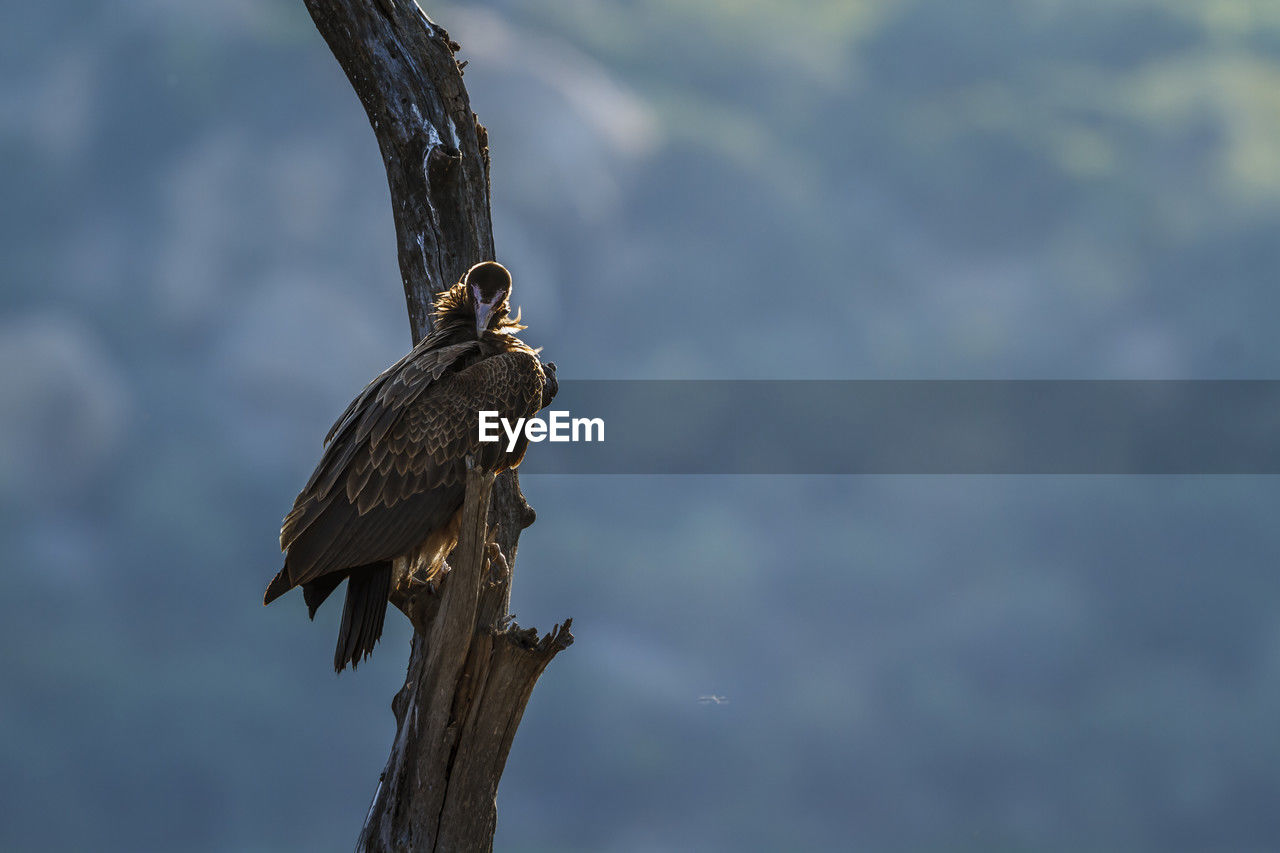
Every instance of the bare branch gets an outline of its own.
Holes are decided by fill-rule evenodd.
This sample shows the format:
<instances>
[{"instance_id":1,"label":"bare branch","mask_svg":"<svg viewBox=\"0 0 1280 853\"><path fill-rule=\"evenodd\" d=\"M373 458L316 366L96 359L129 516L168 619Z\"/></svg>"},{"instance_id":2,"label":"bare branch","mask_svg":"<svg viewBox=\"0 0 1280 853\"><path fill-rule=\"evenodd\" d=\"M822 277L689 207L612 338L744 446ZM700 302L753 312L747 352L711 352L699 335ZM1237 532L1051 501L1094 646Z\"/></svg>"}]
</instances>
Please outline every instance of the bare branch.
<instances>
[{"instance_id":1,"label":"bare branch","mask_svg":"<svg viewBox=\"0 0 1280 853\"><path fill-rule=\"evenodd\" d=\"M535 520L513 471L496 477L469 469L459 542L437 589L395 594L394 603L409 616L415 627L405 684L392 702L398 732L358 843L359 850L490 850L496 821L496 790L516 730L537 679L554 655L573 641L568 621L543 637L514 625L508 616L510 585L520 532ZM379 143L388 179L396 228L398 255L414 343L429 331L432 300L478 261L495 259L490 211L488 137L472 112L455 53L460 48L410 0L305 0L308 10L362 102Z\"/></svg>"}]
</instances>

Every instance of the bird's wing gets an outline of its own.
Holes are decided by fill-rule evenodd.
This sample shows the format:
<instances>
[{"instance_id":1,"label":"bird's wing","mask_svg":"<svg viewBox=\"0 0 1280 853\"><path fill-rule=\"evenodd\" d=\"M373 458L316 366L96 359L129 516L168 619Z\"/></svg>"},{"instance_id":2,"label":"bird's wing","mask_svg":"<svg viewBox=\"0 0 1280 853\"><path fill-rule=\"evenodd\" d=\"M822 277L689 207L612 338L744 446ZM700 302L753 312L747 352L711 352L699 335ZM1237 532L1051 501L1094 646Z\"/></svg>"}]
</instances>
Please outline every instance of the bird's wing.
<instances>
[{"instance_id":1,"label":"bird's wing","mask_svg":"<svg viewBox=\"0 0 1280 853\"><path fill-rule=\"evenodd\" d=\"M499 416L512 420L529 417L539 409L544 381L540 363L534 354L517 351L491 356L436 381L410 405L392 416L378 419L348 467L345 482L345 496L363 515L376 506L393 507L398 501L440 485L465 483L465 460L467 456L493 461L483 466L495 471L509 466L490 452L496 445L479 442L479 411L497 411Z\"/></svg>"},{"instance_id":2,"label":"bird's wing","mask_svg":"<svg viewBox=\"0 0 1280 853\"><path fill-rule=\"evenodd\" d=\"M326 454L303 490L305 495L324 478L326 491L334 485L335 479L323 477L327 473L338 471L350 459L341 453L333 453L336 448L350 449L391 416L405 409L434 382L460 362L477 353L481 347L476 340L430 349L416 348L369 383L332 426L325 438Z\"/></svg>"},{"instance_id":3,"label":"bird's wing","mask_svg":"<svg viewBox=\"0 0 1280 853\"><path fill-rule=\"evenodd\" d=\"M328 572L397 556L415 546L455 511L461 485L465 482L465 460L470 455L489 471L518 465L520 452L504 454L505 444L482 444L478 437L478 411L491 410L510 420L534 415L540 406L544 380L538 357L523 350L487 357L458 371L420 369L417 383L386 375L370 385L340 422L318 470L297 501L281 530L281 545L288 550L289 580L296 586Z\"/></svg>"},{"instance_id":4,"label":"bird's wing","mask_svg":"<svg viewBox=\"0 0 1280 853\"><path fill-rule=\"evenodd\" d=\"M326 436L324 454L282 524L280 539L281 548L285 549L318 515L330 502L329 498L354 456L367 441L372 430L385 419L403 411L434 382L451 369L479 351L479 343L474 341L434 348L429 337L369 383L335 422Z\"/></svg>"}]
</instances>

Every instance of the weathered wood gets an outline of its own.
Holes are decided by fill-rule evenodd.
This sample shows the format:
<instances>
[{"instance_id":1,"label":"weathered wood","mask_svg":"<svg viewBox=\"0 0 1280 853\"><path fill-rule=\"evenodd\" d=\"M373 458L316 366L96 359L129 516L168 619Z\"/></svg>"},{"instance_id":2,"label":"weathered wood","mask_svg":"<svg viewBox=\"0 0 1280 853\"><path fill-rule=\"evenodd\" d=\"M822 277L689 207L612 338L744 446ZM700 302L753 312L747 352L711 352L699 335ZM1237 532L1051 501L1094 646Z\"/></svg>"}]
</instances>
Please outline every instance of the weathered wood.
<instances>
[{"instance_id":1,"label":"weathered wood","mask_svg":"<svg viewBox=\"0 0 1280 853\"><path fill-rule=\"evenodd\" d=\"M397 721L397 736L364 827L358 850L490 850L496 821L496 790L513 738L534 685L553 656L572 642L571 619L542 638L511 623L506 611L492 604L504 600L510 573L486 521L493 477L474 469L469 472L459 542L437 595L426 593L405 604L413 614L415 629L407 678L392 704Z\"/></svg>"},{"instance_id":2,"label":"weathered wood","mask_svg":"<svg viewBox=\"0 0 1280 853\"><path fill-rule=\"evenodd\" d=\"M495 258L489 203L487 133L475 119L454 53L458 46L410 0L304 0L312 18L346 74L367 113L381 151L391 193L402 279L415 343L429 331L431 298L458 280L473 263Z\"/></svg>"},{"instance_id":3,"label":"weathered wood","mask_svg":"<svg viewBox=\"0 0 1280 853\"><path fill-rule=\"evenodd\" d=\"M438 588L392 599L415 625L406 681L392 703L398 731L358 842L359 851L433 850L490 850L496 821L496 790L519 722L536 681L553 656L572 642L571 619L541 638L535 630L521 630L508 616L511 574L521 531L535 520L513 471L494 477L469 470L460 539ZM495 258L491 223L487 134L472 112L455 53L460 48L410 0L305 0L309 13L359 96L378 140L391 192L400 266L414 343L430 330L432 300L476 262Z\"/></svg>"}]
</instances>

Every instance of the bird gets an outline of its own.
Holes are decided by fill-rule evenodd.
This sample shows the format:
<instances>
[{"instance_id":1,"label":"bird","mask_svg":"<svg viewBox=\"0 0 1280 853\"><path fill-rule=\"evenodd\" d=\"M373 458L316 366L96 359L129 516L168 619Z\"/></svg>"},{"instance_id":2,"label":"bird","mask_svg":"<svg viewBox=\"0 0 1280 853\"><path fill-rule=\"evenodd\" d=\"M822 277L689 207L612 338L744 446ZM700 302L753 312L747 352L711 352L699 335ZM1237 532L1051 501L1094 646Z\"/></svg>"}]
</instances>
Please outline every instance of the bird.
<instances>
[{"instance_id":1,"label":"bird","mask_svg":"<svg viewBox=\"0 0 1280 853\"><path fill-rule=\"evenodd\" d=\"M380 637L393 584L393 563L401 556L420 568L410 576L394 579L395 585L432 583L441 576L444 560L457 542L468 464L494 474L519 466L529 443L523 435L510 450L506 441L480 442L478 412L494 411L511 422L531 417L550 402L556 391L555 368L516 336L524 327L510 312L511 275L503 265L489 260L475 265L434 303L432 330L405 356L370 382L336 421L325 438L322 458L284 519L279 537L285 563L266 588L264 606L300 585L310 618L344 579L348 585L333 663L336 672L366 660Z\"/></svg>"}]
</instances>

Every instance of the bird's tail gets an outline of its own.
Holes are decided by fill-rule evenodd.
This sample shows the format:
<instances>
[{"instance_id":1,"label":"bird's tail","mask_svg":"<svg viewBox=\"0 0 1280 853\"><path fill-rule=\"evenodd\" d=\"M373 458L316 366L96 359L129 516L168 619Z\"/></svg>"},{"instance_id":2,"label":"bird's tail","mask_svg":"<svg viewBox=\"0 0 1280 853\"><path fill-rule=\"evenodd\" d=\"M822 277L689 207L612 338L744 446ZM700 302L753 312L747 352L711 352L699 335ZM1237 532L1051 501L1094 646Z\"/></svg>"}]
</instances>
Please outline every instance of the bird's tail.
<instances>
[{"instance_id":1,"label":"bird's tail","mask_svg":"<svg viewBox=\"0 0 1280 853\"><path fill-rule=\"evenodd\" d=\"M349 662L353 669L369 655L381 635L391 586L392 565L389 560L357 569L351 572L348 582L343 614L334 657L335 670L340 672Z\"/></svg>"}]
</instances>

